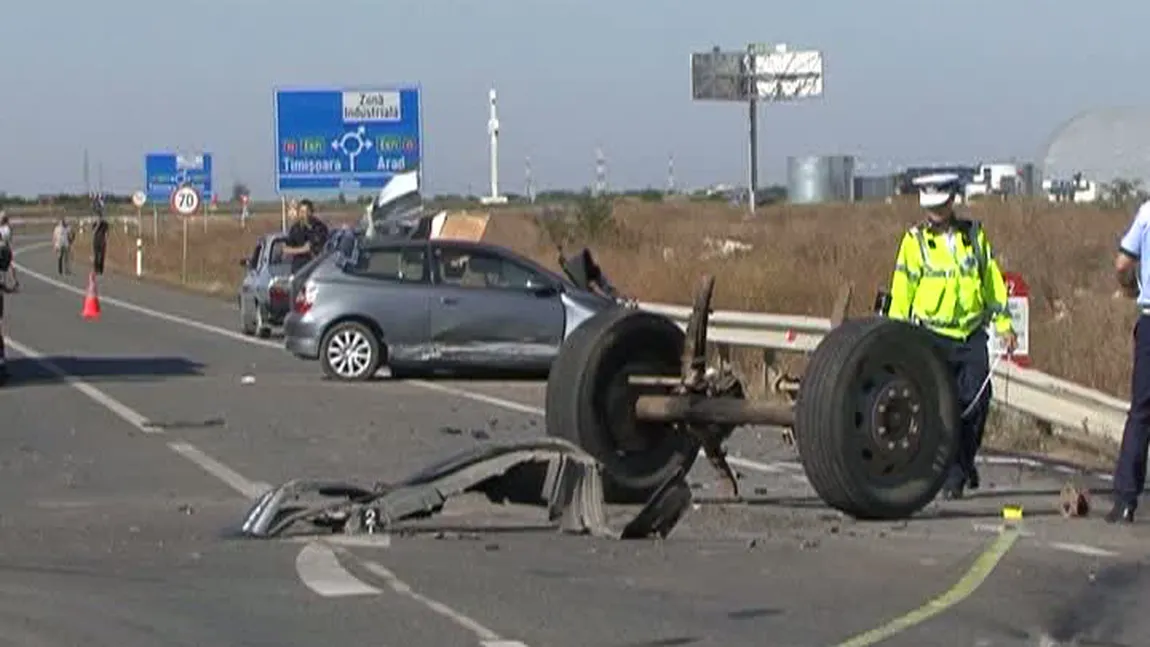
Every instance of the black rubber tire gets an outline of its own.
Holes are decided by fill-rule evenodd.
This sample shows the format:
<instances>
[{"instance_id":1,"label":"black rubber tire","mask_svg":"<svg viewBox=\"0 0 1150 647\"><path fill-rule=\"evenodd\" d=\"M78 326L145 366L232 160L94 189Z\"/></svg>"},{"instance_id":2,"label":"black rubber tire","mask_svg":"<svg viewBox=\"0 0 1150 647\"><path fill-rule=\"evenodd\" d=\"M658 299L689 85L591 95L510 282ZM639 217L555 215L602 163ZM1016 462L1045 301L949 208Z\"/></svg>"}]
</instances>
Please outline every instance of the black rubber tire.
<instances>
[{"instance_id":1,"label":"black rubber tire","mask_svg":"<svg viewBox=\"0 0 1150 647\"><path fill-rule=\"evenodd\" d=\"M260 304L259 300L254 300L253 303L257 316L255 320L256 334L259 338L264 339L270 338L272 331L270 326L266 324L269 318L266 307ZM261 326L259 325L263 321L265 325Z\"/></svg>"},{"instance_id":2,"label":"black rubber tire","mask_svg":"<svg viewBox=\"0 0 1150 647\"><path fill-rule=\"evenodd\" d=\"M676 431L669 423L636 423L633 416L634 398L639 392L625 383L629 375L640 374L678 376L685 338L682 330L666 317L648 312L618 307L601 312L581 324L565 341L549 373L546 394L546 426L548 435L563 438L575 443L601 462L604 469L604 493L608 503L643 503L680 468L687 473L698 457L699 443L693 436ZM648 445L639 451L619 452L619 430L634 430Z\"/></svg>"},{"instance_id":3,"label":"black rubber tire","mask_svg":"<svg viewBox=\"0 0 1150 647\"><path fill-rule=\"evenodd\" d=\"M903 322L879 317L849 320L829 333L812 354L795 407L795 436L804 469L813 488L828 505L856 519L885 520L908 518L935 499L954 460L960 439L960 416L954 377L932 333ZM863 413L870 403L868 392L876 392L888 370L914 385L920 395L920 433L916 435L918 447L903 468L886 477L867 472L867 465L879 456L866 447L874 418Z\"/></svg>"},{"instance_id":4,"label":"black rubber tire","mask_svg":"<svg viewBox=\"0 0 1150 647\"><path fill-rule=\"evenodd\" d=\"M238 301L241 332L248 336L254 336L256 333L256 326L254 318L250 317L248 309L242 296Z\"/></svg>"},{"instance_id":5,"label":"black rubber tire","mask_svg":"<svg viewBox=\"0 0 1150 647\"><path fill-rule=\"evenodd\" d=\"M375 332L369 327L357 321L344 321L331 326L323 336L319 349L320 355L319 359L325 376L333 380L353 382L360 382L372 379L378 371L382 363L383 346ZM363 372L353 377L342 376L331 365L328 358L328 347L334 337L341 332L351 330L356 331L365 337L371 350L371 358L368 365Z\"/></svg>"}]
</instances>

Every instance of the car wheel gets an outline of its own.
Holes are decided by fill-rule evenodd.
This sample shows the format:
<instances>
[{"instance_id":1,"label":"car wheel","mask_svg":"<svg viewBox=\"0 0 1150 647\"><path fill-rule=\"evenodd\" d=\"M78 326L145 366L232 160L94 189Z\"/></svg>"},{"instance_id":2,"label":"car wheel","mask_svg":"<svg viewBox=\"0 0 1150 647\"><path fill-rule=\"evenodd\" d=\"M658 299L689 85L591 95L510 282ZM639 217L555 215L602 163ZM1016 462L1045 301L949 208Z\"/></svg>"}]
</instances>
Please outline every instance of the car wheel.
<instances>
[{"instance_id":1,"label":"car wheel","mask_svg":"<svg viewBox=\"0 0 1150 647\"><path fill-rule=\"evenodd\" d=\"M250 336L255 334L257 329L256 324L251 318L247 304L247 301L241 297L239 301L239 313L242 333Z\"/></svg>"},{"instance_id":2,"label":"car wheel","mask_svg":"<svg viewBox=\"0 0 1150 647\"><path fill-rule=\"evenodd\" d=\"M256 318L254 327L257 335L261 338L267 339L271 334L271 329L267 322L267 317L265 313L264 307L257 302L254 301Z\"/></svg>"},{"instance_id":3,"label":"car wheel","mask_svg":"<svg viewBox=\"0 0 1150 647\"><path fill-rule=\"evenodd\" d=\"M363 381L371 378L377 371L381 363L381 343L372 330L359 322L343 322L332 327L324 337L321 347L321 362L324 373L330 378L342 381Z\"/></svg>"}]
</instances>

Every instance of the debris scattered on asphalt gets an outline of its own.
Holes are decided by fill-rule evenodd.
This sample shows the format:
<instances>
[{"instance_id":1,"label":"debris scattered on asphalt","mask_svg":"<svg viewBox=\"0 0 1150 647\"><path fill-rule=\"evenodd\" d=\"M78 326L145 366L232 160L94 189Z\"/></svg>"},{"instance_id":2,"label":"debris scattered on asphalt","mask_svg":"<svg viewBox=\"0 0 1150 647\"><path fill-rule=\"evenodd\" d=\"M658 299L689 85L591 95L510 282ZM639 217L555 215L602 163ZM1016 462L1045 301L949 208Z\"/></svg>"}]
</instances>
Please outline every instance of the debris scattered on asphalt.
<instances>
[{"instance_id":1,"label":"debris scattered on asphalt","mask_svg":"<svg viewBox=\"0 0 1150 647\"><path fill-rule=\"evenodd\" d=\"M448 435L462 435L463 430L457 427L449 426L444 426L439 428L439 432Z\"/></svg>"},{"instance_id":2,"label":"debris scattered on asphalt","mask_svg":"<svg viewBox=\"0 0 1150 647\"><path fill-rule=\"evenodd\" d=\"M484 494L492 504L509 503L545 507L548 521L561 532L619 539L666 537L691 505L691 493L681 469L655 491L644 506L619 530L608 524L603 491L602 464L575 444L558 438L548 437L514 442L478 444L423 469L397 483L378 483L370 487L335 481L293 480L268 490L256 500L242 520L240 535L263 538L279 536L295 525L309 524L317 531L356 534L403 531L394 526L406 520L423 519L440 512L449 498L470 493ZM424 532L444 529L420 524Z\"/></svg>"},{"instance_id":3,"label":"debris scattered on asphalt","mask_svg":"<svg viewBox=\"0 0 1150 647\"><path fill-rule=\"evenodd\" d=\"M188 504L182 504L178 507L178 511L186 515L190 515L194 514L194 510L192 506Z\"/></svg>"},{"instance_id":4,"label":"debris scattered on asphalt","mask_svg":"<svg viewBox=\"0 0 1150 647\"><path fill-rule=\"evenodd\" d=\"M491 436L486 430L480 429L475 429L471 431L472 437L479 440L487 440L491 438Z\"/></svg>"},{"instance_id":5,"label":"debris scattered on asphalt","mask_svg":"<svg viewBox=\"0 0 1150 647\"><path fill-rule=\"evenodd\" d=\"M246 374L241 377L241 384L248 385L253 384L257 381L253 375Z\"/></svg>"},{"instance_id":6,"label":"debris scattered on asphalt","mask_svg":"<svg viewBox=\"0 0 1150 647\"><path fill-rule=\"evenodd\" d=\"M172 430L191 429L200 429L225 426L226 422L223 418L210 418L205 420L148 421L143 422L144 427L150 429Z\"/></svg>"}]
</instances>

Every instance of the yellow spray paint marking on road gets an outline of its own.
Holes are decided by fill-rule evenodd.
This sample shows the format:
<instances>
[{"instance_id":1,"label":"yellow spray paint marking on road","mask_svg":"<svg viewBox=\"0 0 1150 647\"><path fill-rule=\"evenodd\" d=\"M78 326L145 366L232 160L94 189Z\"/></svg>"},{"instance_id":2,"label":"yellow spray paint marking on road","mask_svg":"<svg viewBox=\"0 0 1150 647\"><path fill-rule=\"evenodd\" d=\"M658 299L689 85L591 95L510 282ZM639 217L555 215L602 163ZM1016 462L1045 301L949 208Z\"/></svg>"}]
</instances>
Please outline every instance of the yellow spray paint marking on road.
<instances>
[{"instance_id":1,"label":"yellow spray paint marking on road","mask_svg":"<svg viewBox=\"0 0 1150 647\"><path fill-rule=\"evenodd\" d=\"M868 647L888 639L912 627L924 622L964 600L976 591L993 571L1012 547L1020 535L1020 528L1009 522L1011 520L1022 520L1022 508L1015 506L1008 506L1003 509L1003 517L1008 521L1003 527L1000 533L978 557L967 572L948 590L920 607L879 627L856 636L836 645L836 647Z\"/></svg>"}]
</instances>

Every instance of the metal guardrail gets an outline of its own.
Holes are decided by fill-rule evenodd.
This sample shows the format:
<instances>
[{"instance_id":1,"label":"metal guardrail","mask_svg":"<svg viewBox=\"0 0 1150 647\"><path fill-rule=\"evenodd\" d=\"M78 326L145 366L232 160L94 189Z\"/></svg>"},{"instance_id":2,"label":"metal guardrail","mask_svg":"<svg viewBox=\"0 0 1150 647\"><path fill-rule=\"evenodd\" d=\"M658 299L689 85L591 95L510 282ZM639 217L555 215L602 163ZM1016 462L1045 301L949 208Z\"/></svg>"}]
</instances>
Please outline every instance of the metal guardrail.
<instances>
[{"instance_id":1,"label":"metal guardrail","mask_svg":"<svg viewBox=\"0 0 1150 647\"><path fill-rule=\"evenodd\" d=\"M1128 403L1105 393L1031 369L1023 368L1003 360L995 366L993 381L993 398L998 404L1033 417L1061 430L1070 430L1119 443L1129 407ZM831 329L831 321L825 318L730 311L714 311L709 320L708 339L719 345L747 346L780 351L810 352ZM669 317L684 328L691 311L689 307L652 303L641 303L640 307Z\"/></svg>"}]
</instances>

